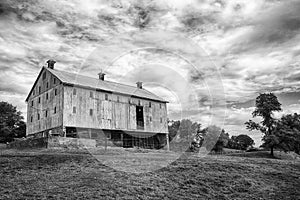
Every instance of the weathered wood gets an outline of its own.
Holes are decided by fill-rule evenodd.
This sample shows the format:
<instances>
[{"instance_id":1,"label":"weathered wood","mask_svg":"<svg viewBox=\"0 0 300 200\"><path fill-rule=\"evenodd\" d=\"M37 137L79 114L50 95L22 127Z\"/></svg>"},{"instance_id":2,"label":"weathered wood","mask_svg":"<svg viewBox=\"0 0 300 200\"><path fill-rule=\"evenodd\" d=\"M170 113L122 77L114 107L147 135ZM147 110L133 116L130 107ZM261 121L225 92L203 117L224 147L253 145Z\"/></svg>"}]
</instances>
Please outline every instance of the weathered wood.
<instances>
[{"instance_id":1,"label":"weathered wood","mask_svg":"<svg viewBox=\"0 0 300 200\"><path fill-rule=\"evenodd\" d=\"M27 128L26 135L37 133L43 131L52 129L56 127L62 126L63 122L62 115L63 117L63 87L59 80L46 70L42 70L41 75L38 80L34 88L34 92L31 93L28 99L27 106ZM56 107L56 113L53 112ZM44 74L45 72L45 79L43 79ZM40 118L38 120L38 114ZM41 87L40 92L38 91ZM56 79L55 84L54 79ZM33 105L31 104L33 100Z\"/></svg>"},{"instance_id":2,"label":"weathered wood","mask_svg":"<svg viewBox=\"0 0 300 200\"><path fill-rule=\"evenodd\" d=\"M119 94L109 94L101 91L91 90L80 88L64 86L64 119L63 123L65 126L101 129L124 130L137 131L136 112L136 107L140 101L140 105L144 107L144 130L137 130L139 131L146 132L167 133L167 123L166 104L153 101L151 103L151 107L149 107L149 101L142 99L134 98L127 96L123 96ZM105 94L108 94L108 100L105 100ZM76 113L73 113L73 107L76 107ZM76 89L76 95L72 94L74 89ZM89 97L91 92L93 93L93 97ZM92 110L92 115L90 115L90 110ZM131 99L129 104L129 97Z\"/></svg>"},{"instance_id":3,"label":"weathered wood","mask_svg":"<svg viewBox=\"0 0 300 200\"><path fill-rule=\"evenodd\" d=\"M70 127L94 129L119 130L126 131L148 132L155 133L168 133L167 120L167 110L166 103L144 99L139 97L113 93L100 90L79 87L68 84L62 84L58 78L57 78L47 70L43 68L34 86L33 91L29 96L27 104L27 135L32 134L40 133L60 127ZM137 125L136 106L143 106L144 130L137 130ZM87 137L91 137L90 132L86 132Z\"/></svg>"}]
</instances>

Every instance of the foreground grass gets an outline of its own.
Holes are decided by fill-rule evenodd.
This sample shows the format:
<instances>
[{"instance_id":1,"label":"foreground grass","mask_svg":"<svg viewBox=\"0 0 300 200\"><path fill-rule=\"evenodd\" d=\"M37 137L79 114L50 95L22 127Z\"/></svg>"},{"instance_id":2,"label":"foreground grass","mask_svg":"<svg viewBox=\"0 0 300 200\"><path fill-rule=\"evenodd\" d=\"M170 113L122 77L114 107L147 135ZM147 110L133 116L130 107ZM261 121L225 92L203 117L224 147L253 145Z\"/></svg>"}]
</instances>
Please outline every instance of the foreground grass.
<instances>
[{"instance_id":1,"label":"foreground grass","mask_svg":"<svg viewBox=\"0 0 300 200\"><path fill-rule=\"evenodd\" d=\"M44 150L40 152L8 151L0 153L0 199L124 199L297 199L300 195L300 166L299 161L280 160L261 158L251 158L232 156L209 156L201 158L193 156L183 156L166 167L153 172L137 174L118 171L103 164L86 152L61 152ZM149 165L155 163L155 159L164 153L147 152L126 152L126 157L116 157L120 159L129 159L133 156L143 158L148 157ZM108 156L115 157L125 152L106 151L98 153Z\"/></svg>"}]
</instances>

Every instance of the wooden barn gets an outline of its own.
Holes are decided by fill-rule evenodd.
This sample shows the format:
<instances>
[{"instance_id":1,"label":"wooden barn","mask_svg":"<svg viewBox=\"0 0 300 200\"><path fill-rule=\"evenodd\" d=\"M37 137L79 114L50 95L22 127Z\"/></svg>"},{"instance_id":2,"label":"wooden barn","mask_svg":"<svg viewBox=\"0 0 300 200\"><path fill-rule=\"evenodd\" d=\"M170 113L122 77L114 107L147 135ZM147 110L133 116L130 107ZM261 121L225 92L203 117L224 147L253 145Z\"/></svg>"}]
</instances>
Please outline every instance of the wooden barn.
<instances>
[{"instance_id":1,"label":"wooden barn","mask_svg":"<svg viewBox=\"0 0 300 200\"><path fill-rule=\"evenodd\" d=\"M108 141L118 146L128 147L159 148L165 146L169 147L167 120L167 102L161 98L143 88L142 82L138 82L136 87L105 80L105 73L98 73L99 76L94 78L73 73L58 70L54 68L55 60L48 60L48 66L42 68L35 82L26 99L27 105L27 136L50 136L77 138L82 138Z\"/></svg>"}]
</instances>

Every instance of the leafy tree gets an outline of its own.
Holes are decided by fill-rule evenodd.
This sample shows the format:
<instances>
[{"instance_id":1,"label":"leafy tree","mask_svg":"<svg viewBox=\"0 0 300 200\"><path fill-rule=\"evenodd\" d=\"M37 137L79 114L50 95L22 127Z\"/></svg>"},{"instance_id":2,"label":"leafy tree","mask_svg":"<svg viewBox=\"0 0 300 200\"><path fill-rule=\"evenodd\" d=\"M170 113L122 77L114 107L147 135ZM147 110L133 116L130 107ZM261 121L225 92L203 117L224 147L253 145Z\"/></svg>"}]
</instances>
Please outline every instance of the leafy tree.
<instances>
[{"instance_id":1,"label":"leafy tree","mask_svg":"<svg viewBox=\"0 0 300 200\"><path fill-rule=\"evenodd\" d=\"M290 114L282 116L280 120L277 123L275 134L276 137L277 147L285 151L293 151L298 154L300 154L300 115L296 113L294 115Z\"/></svg>"},{"instance_id":2,"label":"leafy tree","mask_svg":"<svg viewBox=\"0 0 300 200\"><path fill-rule=\"evenodd\" d=\"M26 125L24 121L20 111L17 111L16 107L6 102L0 102L0 137L2 138L2 142L6 142L10 141L15 137L24 137L26 134Z\"/></svg>"},{"instance_id":3,"label":"leafy tree","mask_svg":"<svg viewBox=\"0 0 300 200\"><path fill-rule=\"evenodd\" d=\"M172 120L168 122L168 128L169 136L169 140L171 141L175 138L178 133L180 125L180 121L178 120L176 121Z\"/></svg>"},{"instance_id":4,"label":"leafy tree","mask_svg":"<svg viewBox=\"0 0 300 200\"><path fill-rule=\"evenodd\" d=\"M218 152L219 152L223 151L223 147L227 145L229 138L229 134L227 133L225 133L225 131L219 127L214 125L208 127L203 130L204 134L204 141L203 146L205 146L207 150L212 150Z\"/></svg>"},{"instance_id":5,"label":"leafy tree","mask_svg":"<svg viewBox=\"0 0 300 200\"><path fill-rule=\"evenodd\" d=\"M250 120L244 124L246 124L246 128L251 131L254 130L258 130L264 133L263 142L264 140L263 146L271 149L271 155L274 156L274 147L276 146L278 138L276 137L275 132L277 120L273 118L273 112L276 112L281 111L281 105L278 100L276 96L272 93L264 93L259 95L256 99L256 107L253 113L252 114L253 118L256 117L262 117L262 121L258 123L255 122L251 120Z\"/></svg>"},{"instance_id":6,"label":"leafy tree","mask_svg":"<svg viewBox=\"0 0 300 200\"><path fill-rule=\"evenodd\" d=\"M169 135L170 139L176 138L183 141L190 141L196 133L198 129L200 129L201 126L202 125L196 122L192 122L191 120L187 119L183 119L180 121L169 121L168 129L169 131Z\"/></svg>"},{"instance_id":7,"label":"leafy tree","mask_svg":"<svg viewBox=\"0 0 300 200\"><path fill-rule=\"evenodd\" d=\"M253 146L254 144L254 142L252 138L247 135L242 134L237 136L232 136L230 140L229 141L227 146L230 148L234 149L245 150L248 148Z\"/></svg>"}]
</instances>

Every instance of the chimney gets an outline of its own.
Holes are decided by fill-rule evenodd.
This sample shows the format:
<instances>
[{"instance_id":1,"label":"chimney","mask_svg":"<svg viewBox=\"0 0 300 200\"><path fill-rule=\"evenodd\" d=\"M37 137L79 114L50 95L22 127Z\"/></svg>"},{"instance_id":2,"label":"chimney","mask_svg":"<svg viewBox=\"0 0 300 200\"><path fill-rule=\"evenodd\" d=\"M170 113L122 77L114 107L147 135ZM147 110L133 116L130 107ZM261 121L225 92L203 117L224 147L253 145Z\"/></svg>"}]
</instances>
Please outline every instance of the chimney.
<instances>
[{"instance_id":1,"label":"chimney","mask_svg":"<svg viewBox=\"0 0 300 200\"><path fill-rule=\"evenodd\" d=\"M104 81L105 73L100 72L99 74L98 72L99 78L100 80Z\"/></svg>"},{"instance_id":2,"label":"chimney","mask_svg":"<svg viewBox=\"0 0 300 200\"><path fill-rule=\"evenodd\" d=\"M53 69L54 69L54 65L56 62L57 61L51 59L47 61L48 65L48 68Z\"/></svg>"},{"instance_id":3,"label":"chimney","mask_svg":"<svg viewBox=\"0 0 300 200\"><path fill-rule=\"evenodd\" d=\"M137 88L142 89L142 82L138 81L140 82L135 83L137 84Z\"/></svg>"}]
</instances>

